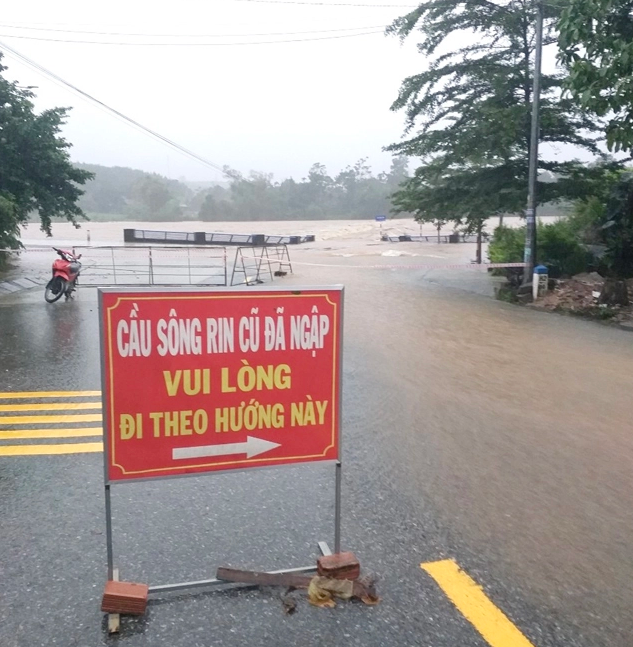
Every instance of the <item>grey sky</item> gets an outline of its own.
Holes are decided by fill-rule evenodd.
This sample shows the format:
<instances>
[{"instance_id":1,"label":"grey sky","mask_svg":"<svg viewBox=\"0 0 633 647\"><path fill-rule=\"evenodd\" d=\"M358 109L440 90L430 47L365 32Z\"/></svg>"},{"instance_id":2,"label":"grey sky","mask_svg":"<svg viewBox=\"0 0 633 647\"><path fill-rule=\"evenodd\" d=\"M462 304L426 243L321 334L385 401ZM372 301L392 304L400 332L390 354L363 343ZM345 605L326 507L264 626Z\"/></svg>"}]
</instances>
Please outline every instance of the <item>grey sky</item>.
<instances>
[{"instance_id":1,"label":"grey sky","mask_svg":"<svg viewBox=\"0 0 633 647\"><path fill-rule=\"evenodd\" d=\"M24 0L4 7L0 25L1 40L68 81L130 117L220 165L226 164L247 174L251 169L275 173L275 179L304 176L312 162L322 162L332 174L361 157L368 157L374 171L387 170L391 158L380 149L401 137L404 115L388 111L403 78L422 69L424 62L412 41L404 45L381 34L382 28L408 9L334 5L339 0L324 0L329 6L219 0L182 0L178 3L112 0L106 4L72 0ZM74 106L65 134L73 144L72 157L78 161L136 167L175 177L199 180L220 180L222 175L158 143L6 55L9 78L18 79L22 85L37 85L37 109L60 105ZM343 35L350 32L318 31L368 27L357 31L378 32L370 35L323 40L257 45L183 47L102 45L38 41L14 36L67 40L97 40L121 42L243 42L319 38ZM414 4L396 0L347 0L371 5ZM216 38L169 38L152 34L220 35ZM70 32L112 32L113 36ZM151 34L145 37L118 35L131 33ZM249 35L278 33L271 37Z\"/></svg>"}]
</instances>

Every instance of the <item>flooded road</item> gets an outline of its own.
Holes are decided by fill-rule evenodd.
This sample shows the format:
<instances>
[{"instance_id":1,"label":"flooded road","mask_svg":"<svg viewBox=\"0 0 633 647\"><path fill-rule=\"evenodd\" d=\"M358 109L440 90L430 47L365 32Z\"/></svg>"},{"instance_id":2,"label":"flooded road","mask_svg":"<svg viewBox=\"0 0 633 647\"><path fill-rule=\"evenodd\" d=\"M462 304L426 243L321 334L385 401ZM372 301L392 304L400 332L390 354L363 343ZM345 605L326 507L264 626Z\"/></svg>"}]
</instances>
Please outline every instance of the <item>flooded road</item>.
<instances>
[{"instance_id":1,"label":"flooded road","mask_svg":"<svg viewBox=\"0 0 633 647\"><path fill-rule=\"evenodd\" d=\"M554 616L577 624L591 645L629 645L633 629L633 564L631 557L633 530L633 440L631 425L633 386L633 334L573 318L531 311L425 282L415 271L347 275L347 343L361 350L362 369L382 396L366 403L369 408L367 434L376 434L399 490L409 498L411 506L430 503L455 542L472 555L472 565L521 590L535 606L548 608Z\"/></svg>"},{"instance_id":2,"label":"flooded road","mask_svg":"<svg viewBox=\"0 0 633 647\"><path fill-rule=\"evenodd\" d=\"M347 466L345 524L351 544L375 560L400 546L397 561L416 569L420 559L456 558L530 637L535 646L555 645L593 647L629 647L633 633L633 559L633 435L630 428L633 409L633 335L629 332L581 320L515 307L492 299L490 276L470 270L419 269L413 266L436 256L438 264L448 258L446 249L416 248L419 256L376 259L369 255L333 258L333 251L320 249L293 251L295 274L275 282L276 286L345 284L345 366L344 455ZM39 292L11 295L0 301L0 326L12 324L11 348L0 357L11 370L11 388L47 388L39 363L29 360L29 348L46 343L46 326L63 317L63 307L78 308L75 363L82 356L81 383L67 388L99 388L93 291L86 289L75 304L47 306ZM427 608L420 600L414 603L405 624L417 636ZM480 645L476 638L442 640L430 634L428 645ZM377 263L389 263L401 269L371 269ZM62 362L52 347L47 355L51 363ZM428 644L409 638L391 644ZM458 253L467 258L471 251L461 247Z\"/></svg>"}]
</instances>

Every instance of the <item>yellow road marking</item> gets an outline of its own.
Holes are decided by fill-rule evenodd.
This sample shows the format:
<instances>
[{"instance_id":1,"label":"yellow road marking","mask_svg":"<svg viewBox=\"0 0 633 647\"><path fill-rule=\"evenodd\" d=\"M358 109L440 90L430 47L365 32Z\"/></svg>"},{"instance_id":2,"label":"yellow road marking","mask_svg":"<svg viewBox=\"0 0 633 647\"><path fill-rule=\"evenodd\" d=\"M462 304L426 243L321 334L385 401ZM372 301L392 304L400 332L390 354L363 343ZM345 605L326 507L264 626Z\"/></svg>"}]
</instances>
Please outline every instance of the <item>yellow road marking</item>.
<instances>
[{"instance_id":1,"label":"yellow road marking","mask_svg":"<svg viewBox=\"0 0 633 647\"><path fill-rule=\"evenodd\" d=\"M0 411L11 411L15 412L22 411L44 411L48 410L52 411L101 409L101 402L81 402L79 403L64 403L10 404L0 404Z\"/></svg>"},{"instance_id":2,"label":"yellow road marking","mask_svg":"<svg viewBox=\"0 0 633 647\"><path fill-rule=\"evenodd\" d=\"M80 437L101 436L103 432L101 427L87 427L83 428L59 429L39 429L0 431L0 440L25 439L54 438L65 438Z\"/></svg>"},{"instance_id":3,"label":"yellow road marking","mask_svg":"<svg viewBox=\"0 0 633 647\"><path fill-rule=\"evenodd\" d=\"M71 424L77 422L102 422L102 414L79 414L77 415L53 415L31 416L14 416L12 417L0 416L0 425L29 424L43 424L56 423Z\"/></svg>"},{"instance_id":4,"label":"yellow road marking","mask_svg":"<svg viewBox=\"0 0 633 647\"><path fill-rule=\"evenodd\" d=\"M39 392L0 392L0 399L14 399L37 398L56 398L79 397L89 396L92 397L101 397L101 391L45 391Z\"/></svg>"},{"instance_id":5,"label":"yellow road marking","mask_svg":"<svg viewBox=\"0 0 633 647\"><path fill-rule=\"evenodd\" d=\"M534 647L531 643L507 617L501 610L496 607L486 595L481 587L452 560L443 560L435 562L419 564L421 568L431 576L457 608L482 636L491 647Z\"/></svg>"},{"instance_id":6,"label":"yellow road marking","mask_svg":"<svg viewBox=\"0 0 633 647\"><path fill-rule=\"evenodd\" d=\"M79 453L91 453L103 451L103 443L99 442L91 443L50 444L46 445L16 445L0 446L0 456L15 456L38 455L68 454Z\"/></svg>"}]
</instances>

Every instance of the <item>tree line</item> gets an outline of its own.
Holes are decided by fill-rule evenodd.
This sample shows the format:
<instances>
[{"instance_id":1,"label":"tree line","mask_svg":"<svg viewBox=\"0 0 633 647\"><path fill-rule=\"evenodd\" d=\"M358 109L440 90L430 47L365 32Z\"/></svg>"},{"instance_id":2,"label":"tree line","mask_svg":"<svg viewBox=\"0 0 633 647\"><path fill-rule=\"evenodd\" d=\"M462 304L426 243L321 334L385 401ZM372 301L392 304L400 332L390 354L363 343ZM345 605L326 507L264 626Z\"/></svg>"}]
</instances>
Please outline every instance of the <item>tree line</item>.
<instances>
[{"instance_id":1,"label":"tree line","mask_svg":"<svg viewBox=\"0 0 633 647\"><path fill-rule=\"evenodd\" d=\"M383 172L373 175L364 158L333 176L329 175L325 166L319 163L313 164L306 177L298 181L291 178L275 183L272 174L251 172L248 177L242 177L233 170L232 174L235 178L228 187L216 186L207 191L199 211L201 220L299 220L344 218L355 219L364 219L389 213L392 208L391 196L406 177L408 162L404 156L393 157L389 172Z\"/></svg>"},{"instance_id":2,"label":"tree line","mask_svg":"<svg viewBox=\"0 0 633 647\"><path fill-rule=\"evenodd\" d=\"M170 221L185 219L198 219L209 221L321 219L328 218L369 218L389 212L392 207L390 196L407 176L407 160L403 157L394 157L389 172L373 175L364 158L333 176L329 175L325 166L318 163L312 165L306 177L298 181L291 178L277 183L270 174L252 171L247 177L229 169L231 183L214 183L202 188L196 183L169 179L162 176L124 167L108 167L91 164L78 164L78 168L93 176L85 184L77 205L92 218L123 218L135 220Z\"/></svg>"}]
</instances>

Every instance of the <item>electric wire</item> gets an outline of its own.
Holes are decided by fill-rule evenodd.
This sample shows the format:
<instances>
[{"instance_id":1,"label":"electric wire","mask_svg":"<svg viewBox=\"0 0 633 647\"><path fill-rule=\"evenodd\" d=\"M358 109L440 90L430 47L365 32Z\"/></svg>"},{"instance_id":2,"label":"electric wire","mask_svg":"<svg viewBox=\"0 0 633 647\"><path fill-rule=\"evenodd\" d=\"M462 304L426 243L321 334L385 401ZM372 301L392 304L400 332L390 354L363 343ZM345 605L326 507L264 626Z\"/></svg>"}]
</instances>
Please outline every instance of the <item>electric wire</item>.
<instances>
[{"instance_id":1,"label":"electric wire","mask_svg":"<svg viewBox=\"0 0 633 647\"><path fill-rule=\"evenodd\" d=\"M16 24L0 24L0 28L26 31L49 32L71 34L94 35L116 36L127 37L168 38L228 38L265 37L295 35L328 33L337 32L362 31L373 29L383 29L387 25L382 25L329 29L320 29L301 31L230 34L186 34L164 33L141 33L114 31L109 32L71 29L62 29L46 27L27 26L23 26Z\"/></svg>"},{"instance_id":2,"label":"electric wire","mask_svg":"<svg viewBox=\"0 0 633 647\"><path fill-rule=\"evenodd\" d=\"M192 42L171 43L159 42L103 41L57 39L23 35L5 34L0 34L0 38L12 38L24 40L70 44L108 45L125 46L145 46L168 47L215 47L250 46L319 41L339 39L380 34L384 34L384 29L379 30L349 34L309 38L260 41L236 42L200 42L196 43Z\"/></svg>"},{"instance_id":3,"label":"electric wire","mask_svg":"<svg viewBox=\"0 0 633 647\"><path fill-rule=\"evenodd\" d=\"M0 50L4 50L10 57L23 63L49 78L71 90L87 100L93 103L127 123L184 154L209 167L219 172L224 176L230 179L237 179L241 177L239 174L223 168L155 131L143 125L77 87L14 49L0 42Z\"/></svg>"}]
</instances>

